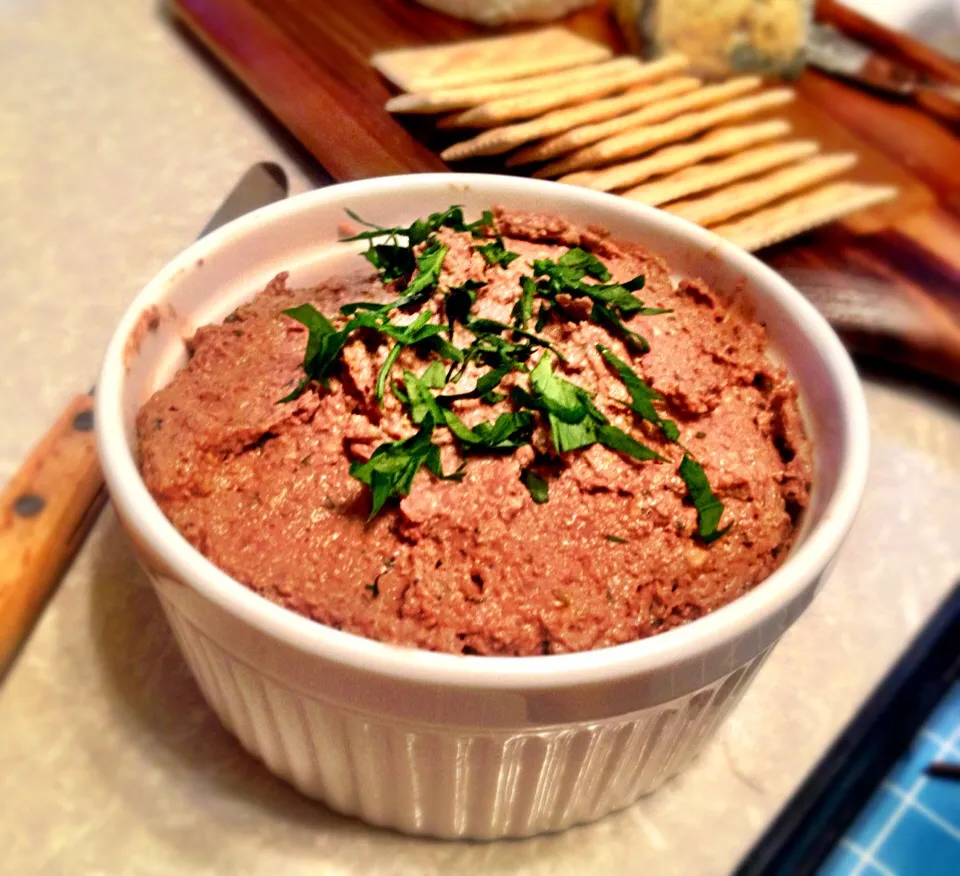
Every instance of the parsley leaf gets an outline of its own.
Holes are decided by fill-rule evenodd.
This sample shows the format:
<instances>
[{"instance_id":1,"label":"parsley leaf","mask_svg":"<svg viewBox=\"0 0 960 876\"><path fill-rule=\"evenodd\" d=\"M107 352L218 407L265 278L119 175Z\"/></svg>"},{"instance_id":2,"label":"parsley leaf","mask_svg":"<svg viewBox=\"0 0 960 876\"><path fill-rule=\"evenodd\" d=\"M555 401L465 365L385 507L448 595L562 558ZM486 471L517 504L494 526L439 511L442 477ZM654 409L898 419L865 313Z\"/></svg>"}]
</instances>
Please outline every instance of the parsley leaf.
<instances>
[{"instance_id":1,"label":"parsley leaf","mask_svg":"<svg viewBox=\"0 0 960 876\"><path fill-rule=\"evenodd\" d=\"M496 388L507 374L514 370L514 364L507 361L494 368L479 377L473 390L455 395L445 395L440 397L446 402L471 398L483 398Z\"/></svg>"},{"instance_id":2,"label":"parsley leaf","mask_svg":"<svg viewBox=\"0 0 960 876\"><path fill-rule=\"evenodd\" d=\"M626 539L618 536L609 534L605 534L603 537L607 540L614 543L620 544L624 544L628 543Z\"/></svg>"},{"instance_id":3,"label":"parsley leaf","mask_svg":"<svg viewBox=\"0 0 960 876\"><path fill-rule=\"evenodd\" d=\"M579 423L587 415L589 396L581 387L554 375L548 354L545 353L530 374L531 388L545 409L551 414L568 423Z\"/></svg>"},{"instance_id":4,"label":"parsley leaf","mask_svg":"<svg viewBox=\"0 0 960 876\"><path fill-rule=\"evenodd\" d=\"M403 380L406 392L407 402L411 410L411 418L416 425L421 425L429 414L433 423L443 423L444 415L430 389L425 382L409 371L405 371Z\"/></svg>"},{"instance_id":5,"label":"parsley leaf","mask_svg":"<svg viewBox=\"0 0 960 876\"><path fill-rule=\"evenodd\" d=\"M464 222L462 207L455 205L442 212L430 214L426 220L418 218L408 227L382 227L363 219L350 209L345 211L353 220L370 229L341 239L344 241L371 240L383 237L406 237L409 248L425 241L429 235L444 227L448 227L455 231L469 231L475 236L479 229L493 223L493 214L486 210L478 222L468 224Z\"/></svg>"},{"instance_id":6,"label":"parsley leaf","mask_svg":"<svg viewBox=\"0 0 960 876\"><path fill-rule=\"evenodd\" d=\"M643 302L632 294L644 286L644 277L640 275L622 284L603 282L610 279L609 271L596 256L580 248L571 248L555 262L548 259L538 259L533 262L534 275L540 278L537 288L540 294L555 302L556 296L563 293L576 297L586 297L602 309L591 314L592 319L597 320L606 317L606 321L623 333L632 334L622 324L619 317L637 315L651 315L666 312L660 309L646 308ZM635 335L637 345L649 349L645 340ZM601 282L597 283L584 282L584 278L588 277ZM546 318L542 308L538 325Z\"/></svg>"},{"instance_id":7,"label":"parsley leaf","mask_svg":"<svg viewBox=\"0 0 960 876\"><path fill-rule=\"evenodd\" d=\"M293 400L300 396L310 381L316 380L325 388L329 387L328 379L351 330L350 325L338 331L329 320L308 303L282 312L308 328L309 334L303 365L305 376L290 394L279 400L279 403Z\"/></svg>"},{"instance_id":8,"label":"parsley leaf","mask_svg":"<svg viewBox=\"0 0 960 876\"><path fill-rule=\"evenodd\" d=\"M530 469L526 469L521 472L520 479L529 492L534 502L538 504L542 504L547 502L549 497L549 486L547 481Z\"/></svg>"},{"instance_id":9,"label":"parsley leaf","mask_svg":"<svg viewBox=\"0 0 960 876\"><path fill-rule=\"evenodd\" d=\"M394 338L396 342L389 352L378 374L375 390L375 396L378 402L382 402L385 388L391 370L403 346L411 346L435 337L443 331L443 326L430 322L433 316L432 311L426 310L421 312L413 322L406 326L399 326L390 322L381 322L375 314L363 313L354 318L349 325L355 324L370 328Z\"/></svg>"},{"instance_id":10,"label":"parsley leaf","mask_svg":"<svg viewBox=\"0 0 960 876\"><path fill-rule=\"evenodd\" d=\"M575 247L570 249L559 258L557 262L562 267L571 269L579 275L574 278L578 279L588 275L601 281L606 281L610 279L609 269L592 253L579 247Z\"/></svg>"},{"instance_id":11,"label":"parsley leaf","mask_svg":"<svg viewBox=\"0 0 960 876\"><path fill-rule=\"evenodd\" d=\"M431 438L434 428L434 421L431 415L426 415L417 433L406 439L379 445L367 462L353 462L350 466L350 475L371 488L371 512L368 519L372 519L382 508L388 499L408 495L415 476L422 466L441 479L460 479L463 473L443 474L439 447L431 442Z\"/></svg>"},{"instance_id":12,"label":"parsley leaf","mask_svg":"<svg viewBox=\"0 0 960 876\"><path fill-rule=\"evenodd\" d=\"M549 356L545 353L531 373L530 380L533 396L520 391L514 394L516 399L547 412L553 444L559 454L589 446L597 442L599 438L598 426L606 424L607 418L593 405L590 395L582 388L553 374Z\"/></svg>"},{"instance_id":13,"label":"parsley leaf","mask_svg":"<svg viewBox=\"0 0 960 876\"><path fill-rule=\"evenodd\" d=\"M446 370L440 360L434 360L423 373L420 378L424 385L433 389L442 388L446 382Z\"/></svg>"},{"instance_id":14,"label":"parsley leaf","mask_svg":"<svg viewBox=\"0 0 960 876\"><path fill-rule=\"evenodd\" d=\"M445 309L449 326L449 336L453 337L454 322L466 323L469 318L470 311L477 298L477 291L487 285L485 282L468 279L464 284L450 288L445 300Z\"/></svg>"},{"instance_id":15,"label":"parsley leaf","mask_svg":"<svg viewBox=\"0 0 960 876\"><path fill-rule=\"evenodd\" d=\"M607 328L612 334L619 336L632 351L641 354L648 352L650 348L649 342L641 335L627 328L623 321L613 310L595 302L589 315L592 321Z\"/></svg>"},{"instance_id":16,"label":"parsley leaf","mask_svg":"<svg viewBox=\"0 0 960 876\"><path fill-rule=\"evenodd\" d=\"M535 345L550 349L562 362L567 360L553 346L550 342L532 332L527 331L521 328L516 328L492 319L479 318L466 321L466 327L475 334L492 335L499 335L505 332L511 332L515 335L525 338Z\"/></svg>"},{"instance_id":17,"label":"parsley leaf","mask_svg":"<svg viewBox=\"0 0 960 876\"><path fill-rule=\"evenodd\" d=\"M551 438L558 453L564 453L590 446L598 442L598 425L592 418L585 418L575 423L566 422L555 415L551 413L548 417L551 429Z\"/></svg>"},{"instance_id":18,"label":"parsley leaf","mask_svg":"<svg viewBox=\"0 0 960 876\"><path fill-rule=\"evenodd\" d=\"M494 217L492 211L486 210L482 212L480 219L472 223L467 223L461 228L455 230L469 231L474 238L482 236L483 228L492 227L494 223Z\"/></svg>"},{"instance_id":19,"label":"parsley leaf","mask_svg":"<svg viewBox=\"0 0 960 876\"><path fill-rule=\"evenodd\" d=\"M537 293L537 284L530 276L522 276L521 281L522 292L520 297L514 306L511 314L513 318L515 329L524 330L533 315L533 307L534 299Z\"/></svg>"},{"instance_id":20,"label":"parsley leaf","mask_svg":"<svg viewBox=\"0 0 960 876\"><path fill-rule=\"evenodd\" d=\"M525 398L522 390L514 396L520 402L529 402L548 413L552 439L558 454L600 443L612 450L642 461L649 460L663 460L660 455L619 428L610 424L606 417L593 403L589 393L582 388L553 374L548 355L544 354L529 376L534 396Z\"/></svg>"},{"instance_id":21,"label":"parsley leaf","mask_svg":"<svg viewBox=\"0 0 960 876\"><path fill-rule=\"evenodd\" d=\"M627 363L617 357L605 346L598 344L596 348L617 374L627 390L631 398L630 408L643 419L647 420L657 425L668 440L675 442L679 439L679 429L674 421L663 418L655 408L652 402L662 400L663 396L654 390L633 371Z\"/></svg>"},{"instance_id":22,"label":"parsley leaf","mask_svg":"<svg viewBox=\"0 0 960 876\"><path fill-rule=\"evenodd\" d=\"M602 425L597 428L597 438L598 442L611 449L640 461L654 460L665 461L663 457L647 446L636 440L624 431L613 425Z\"/></svg>"},{"instance_id":23,"label":"parsley leaf","mask_svg":"<svg viewBox=\"0 0 960 876\"><path fill-rule=\"evenodd\" d=\"M436 287L445 257L448 251L448 247L438 241L433 240L416 259L418 273L406 288L402 296L390 303L390 308L401 308L407 306L432 293Z\"/></svg>"},{"instance_id":24,"label":"parsley leaf","mask_svg":"<svg viewBox=\"0 0 960 876\"><path fill-rule=\"evenodd\" d=\"M514 449L528 443L533 423L533 416L528 411L501 413L495 422L481 422L471 429L467 427L453 411L444 410L444 421L453 434L471 449L498 450Z\"/></svg>"},{"instance_id":25,"label":"parsley leaf","mask_svg":"<svg viewBox=\"0 0 960 876\"><path fill-rule=\"evenodd\" d=\"M378 272L382 281L388 283L412 275L416 265L413 250L408 246L403 246L396 244L376 244L369 247L363 256Z\"/></svg>"},{"instance_id":26,"label":"parsley leaf","mask_svg":"<svg viewBox=\"0 0 960 876\"><path fill-rule=\"evenodd\" d=\"M473 246L473 249L482 255L488 265L493 266L498 265L505 268L512 262L519 257L518 253L506 250L502 237L498 235L495 241L484 245Z\"/></svg>"},{"instance_id":27,"label":"parsley leaf","mask_svg":"<svg viewBox=\"0 0 960 876\"><path fill-rule=\"evenodd\" d=\"M443 263L448 250L447 246L433 239L415 260L417 274L409 283L399 297L383 304L375 304L371 302L354 302L341 307L340 312L345 315L350 315L360 311L382 313L425 301L436 288ZM413 274L414 259L410 248L405 249L410 255L410 264L404 266L404 274L395 274L401 268L401 257L393 254L390 261L385 263L378 263L374 258L380 259L380 255L371 256L371 252L376 254L384 250L384 246L372 246L364 256L381 271L381 278L384 282Z\"/></svg>"},{"instance_id":28,"label":"parsley leaf","mask_svg":"<svg viewBox=\"0 0 960 876\"><path fill-rule=\"evenodd\" d=\"M730 529L729 525L721 530L716 529L725 507L712 491L702 466L688 455L684 455L679 467L678 473L684 481L697 512L698 526L698 533L705 543L710 543L718 539Z\"/></svg>"}]
</instances>

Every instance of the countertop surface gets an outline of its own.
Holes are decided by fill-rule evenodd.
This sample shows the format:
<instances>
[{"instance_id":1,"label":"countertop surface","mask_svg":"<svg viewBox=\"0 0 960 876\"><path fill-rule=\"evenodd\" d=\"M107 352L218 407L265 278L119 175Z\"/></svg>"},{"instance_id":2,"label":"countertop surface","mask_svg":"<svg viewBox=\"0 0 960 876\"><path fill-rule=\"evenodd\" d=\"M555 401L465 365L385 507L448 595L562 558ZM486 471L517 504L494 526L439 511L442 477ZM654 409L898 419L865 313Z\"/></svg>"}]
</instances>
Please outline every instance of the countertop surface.
<instances>
[{"instance_id":1,"label":"countertop surface","mask_svg":"<svg viewBox=\"0 0 960 876\"><path fill-rule=\"evenodd\" d=\"M888 379L866 380L873 442L867 498L852 533L815 603L781 642L720 734L687 772L635 806L596 824L526 841L474 845L411 839L335 815L274 779L229 737L200 698L109 506L0 689L0 872L14 874L308 874L505 873L527 874L648 873L701 876L728 873L960 575L960 550L955 516L960 505L960 416L956 403ZM92 0L0 0L0 234L0 289L5 317L0 356L0 404L6 413L0 436L0 476L6 479L72 396L89 388L114 324L133 295L167 259L192 239L238 177L254 160L275 159L289 172L294 192L312 187L315 172L303 154L148 0L103 5Z\"/></svg>"}]
</instances>

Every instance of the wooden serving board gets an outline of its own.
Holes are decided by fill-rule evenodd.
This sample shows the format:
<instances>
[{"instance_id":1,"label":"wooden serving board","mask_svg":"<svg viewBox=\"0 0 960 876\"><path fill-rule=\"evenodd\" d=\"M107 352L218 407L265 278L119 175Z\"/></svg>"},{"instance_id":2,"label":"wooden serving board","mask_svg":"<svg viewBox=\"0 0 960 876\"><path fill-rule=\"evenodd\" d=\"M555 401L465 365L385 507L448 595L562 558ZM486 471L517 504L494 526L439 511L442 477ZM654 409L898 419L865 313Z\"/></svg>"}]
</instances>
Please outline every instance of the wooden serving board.
<instances>
[{"instance_id":1,"label":"wooden serving board","mask_svg":"<svg viewBox=\"0 0 960 876\"><path fill-rule=\"evenodd\" d=\"M382 108L394 90L367 62L376 50L448 42L484 34L484 29L430 10L410 0L171 0L172 13L290 130L338 181L398 173L449 170L436 153L443 144L426 119L393 117ZM892 103L809 69L797 81L798 100L777 114L789 118L798 135L820 139L825 151L856 151L861 163L847 175L850 179L896 185L901 194L895 200L761 252L761 257L777 268L866 278L908 295L932 295L960 314L960 137L912 105ZM960 67L841 8L832 0L820 0L818 15L937 75L960 83ZM624 48L606 4L601 2L561 21L577 33Z\"/></svg>"}]
</instances>

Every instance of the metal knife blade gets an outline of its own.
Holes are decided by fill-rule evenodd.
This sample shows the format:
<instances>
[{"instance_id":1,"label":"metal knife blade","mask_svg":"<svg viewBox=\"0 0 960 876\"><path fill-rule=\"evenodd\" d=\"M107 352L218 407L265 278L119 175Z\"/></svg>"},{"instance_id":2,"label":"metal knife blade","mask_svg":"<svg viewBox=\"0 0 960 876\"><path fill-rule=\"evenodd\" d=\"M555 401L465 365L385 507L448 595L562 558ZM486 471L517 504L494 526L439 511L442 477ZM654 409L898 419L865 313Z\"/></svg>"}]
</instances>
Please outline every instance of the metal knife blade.
<instances>
[{"instance_id":1,"label":"metal knife blade","mask_svg":"<svg viewBox=\"0 0 960 876\"><path fill-rule=\"evenodd\" d=\"M805 46L805 54L808 62L828 72L855 79L860 75L871 54L869 49L830 26L817 23L812 23L810 28Z\"/></svg>"},{"instance_id":2,"label":"metal knife blade","mask_svg":"<svg viewBox=\"0 0 960 876\"><path fill-rule=\"evenodd\" d=\"M17 471L0 496L0 675L5 671L42 610L48 598L97 517L106 497L93 438L92 395L86 394L75 397ZM274 163L261 162L249 168L204 228L201 236L250 211L286 197L289 188L284 170Z\"/></svg>"},{"instance_id":3,"label":"metal knife blade","mask_svg":"<svg viewBox=\"0 0 960 876\"><path fill-rule=\"evenodd\" d=\"M916 97L922 93L935 95L945 100L960 102L960 87L948 83L928 80L909 67L878 54L870 48L847 36L832 26L813 22L810 28L805 47L805 53L808 63L828 73L848 79L885 94L899 98ZM928 107L941 114L948 114L937 107Z\"/></svg>"},{"instance_id":4,"label":"metal knife blade","mask_svg":"<svg viewBox=\"0 0 960 876\"><path fill-rule=\"evenodd\" d=\"M287 197L289 187L286 175L282 167L272 162L260 162L251 166L244 174L198 235L198 240L227 223L254 210Z\"/></svg>"}]
</instances>

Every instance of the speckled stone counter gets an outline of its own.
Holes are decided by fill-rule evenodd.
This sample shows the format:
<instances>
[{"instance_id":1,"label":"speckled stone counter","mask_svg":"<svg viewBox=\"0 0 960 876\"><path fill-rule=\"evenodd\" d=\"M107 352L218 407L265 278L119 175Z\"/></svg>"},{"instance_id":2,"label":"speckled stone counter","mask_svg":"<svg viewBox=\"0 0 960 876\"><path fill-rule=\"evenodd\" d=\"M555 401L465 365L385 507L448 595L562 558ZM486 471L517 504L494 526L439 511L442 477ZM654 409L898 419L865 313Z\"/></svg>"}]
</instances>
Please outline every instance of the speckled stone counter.
<instances>
[{"instance_id":1,"label":"speckled stone counter","mask_svg":"<svg viewBox=\"0 0 960 876\"><path fill-rule=\"evenodd\" d=\"M917 390L872 380L866 385L874 439L867 499L848 543L812 608L782 641L715 742L685 774L622 814L557 836L510 843L456 844L410 839L334 815L273 779L220 728L186 672L157 604L108 507L0 690L0 872L14 874L351 874L508 873L528 876L637 873L712 876L731 869L960 574L960 546L954 518L960 503L960 414L957 407ZM111 328L134 293L176 250L190 241L244 169L258 159L278 160L289 172L296 192L312 186L311 169L298 150L145 0L106 4L85 0L0 0L0 291L5 315L0 356L0 474L6 479L70 397L90 387Z\"/></svg>"}]
</instances>

